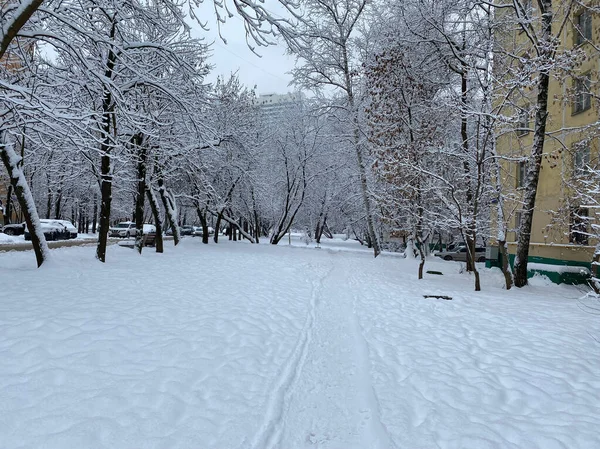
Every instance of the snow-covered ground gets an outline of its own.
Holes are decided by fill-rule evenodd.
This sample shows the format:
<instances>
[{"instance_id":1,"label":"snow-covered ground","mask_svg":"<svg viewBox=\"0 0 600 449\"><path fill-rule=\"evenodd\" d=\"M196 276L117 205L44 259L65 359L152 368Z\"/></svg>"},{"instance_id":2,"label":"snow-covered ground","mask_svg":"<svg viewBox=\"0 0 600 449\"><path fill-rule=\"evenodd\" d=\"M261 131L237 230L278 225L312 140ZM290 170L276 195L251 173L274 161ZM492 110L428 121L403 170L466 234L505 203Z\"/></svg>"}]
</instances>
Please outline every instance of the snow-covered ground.
<instances>
[{"instance_id":1,"label":"snow-covered ground","mask_svg":"<svg viewBox=\"0 0 600 449\"><path fill-rule=\"evenodd\" d=\"M5 234L1 232L0 233L0 245L4 244L8 244L19 243L24 242L24 238L23 235L19 236L14 236Z\"/></svg>"},{"instance_id":2,"label":"snow-covered ground","mask_svg":"<svg viewBox=\"0 0 600 449\"><path fill-rule=\"evenodd\" d=\"M141 257L128 248L110 246L106 265L95 262L93 246L53 250L51 262L37 271L30 252L0 254L0 278L3 288L0 303L0 448L60 449L122 448L209 449L273 448L532 449L600 448L600 317L581 305L582 290L535 281L533 286L507 293L501 290L502 276L487 269L482 274L483 292L473 293L470 276L460 273L460 263L430 260L426 268L445 273L416 280L416 261L383 255L375 260L355 243L336 240L317 250L294 239L294 247L225 242L207 245L189 237L175 250L170 242L162 255L146 250ZM424 298L423 294L450 294L452 301Z\"/></svg>"},{"instance_id":3,"label":"snow-covered ground","mask_svg":"<svg viewBox=\"0 0 600 449\"><path fill-rule=\"evenodd\" d=\"M25 240L23 235L15 236L5 234L0 232L0 246L3 245L21 243L27 243ZM92 240L97 239L97 234L88 233L90 234L83 233L79 233L76 239L79 240Z\"/></svg>"}]
</instances>

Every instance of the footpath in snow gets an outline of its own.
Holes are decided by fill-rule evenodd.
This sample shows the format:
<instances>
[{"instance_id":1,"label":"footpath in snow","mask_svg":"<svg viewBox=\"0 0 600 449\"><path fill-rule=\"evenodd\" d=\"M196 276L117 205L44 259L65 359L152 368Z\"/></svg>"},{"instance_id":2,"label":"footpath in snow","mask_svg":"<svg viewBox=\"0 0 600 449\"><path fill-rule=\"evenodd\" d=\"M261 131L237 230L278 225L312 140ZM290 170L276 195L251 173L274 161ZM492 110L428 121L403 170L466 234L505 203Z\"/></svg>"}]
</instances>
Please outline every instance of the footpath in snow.
<instances>
[{"instance_id":1,"label":"footpath in snow","mask_svg":"<svg viewBox=\"0 0 600 449\"><path fill-rule=\"evenodd\" d=\"M428 261L428 267L445 273L417 281L415 262L388 255L375 259L353 242L332 241L322 249L237 243L204 244L189 237L176 250L169 244L162 255L146 250L141 257L128 248L110 247L107 265L94 261L94 247L54 249L52 262L36 271L31 253L0 253L0 279L4 288L0 306L0 448L106 449L266 449L325 448L348 449L537 449L600 448L600 317L578 300L583 291L573 287L538 284L508 293L500 289L502 275L485 270L482 277L484 292L472 293L472 282L456 262ZM422 298L425 293L451 295L452 301Z\"/></svg>"}]
</instances>

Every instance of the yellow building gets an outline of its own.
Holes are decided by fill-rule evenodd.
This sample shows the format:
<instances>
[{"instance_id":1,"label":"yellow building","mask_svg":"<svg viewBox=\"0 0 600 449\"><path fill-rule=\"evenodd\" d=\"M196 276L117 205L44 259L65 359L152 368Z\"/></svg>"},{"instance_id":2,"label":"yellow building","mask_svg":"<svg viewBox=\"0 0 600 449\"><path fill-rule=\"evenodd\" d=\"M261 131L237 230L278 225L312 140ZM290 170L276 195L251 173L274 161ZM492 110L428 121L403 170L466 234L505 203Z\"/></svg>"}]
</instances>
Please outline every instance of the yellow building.
<instances>
[{"instance_id":1,"label":"yellow building","mask_svg":"<svg viewBox=\"0 0 600 449\"><path fill-rule=\"evenodd\" d=\"M587 208L584 200L575 194L584 182L591 179L590 168L596 167L598 160L597 128L600 110L596 95L600 56L593 43L600 43L600 16L580 7L574 7L559 37L558 59L562 58L561 69L553 69L549 89L547 130L534 212L529 253L530 267L549 275L554 281L569 281L554 273L580 273L576 267L590 267L596 243L587 233L591 226L585 217L594 217L594 211ZM517 28L506 32L502 38L515 57L500 57L497 72L499 79L520 78L520 83L512 83L512 92L508 94L506 84L500 89L495 104L507 116L513 118L512 122L497 127L497 152L501 158L501 171L502 189L507 198L504 204L504 222L508 231L506 237L511 263L516 252L517 232L523 195L522 185L526 170L526 156L531 155L537 93L534 70L528 73L530 61L534 61L535 53L526 34ZM568 2L563 2L556 9L555 25L556 29L564 16L563 11ZM493 215L492 237L497 236L498 216ZM547 265L573 266L571 269L556 269ZM536 10L529 6L529 12L535 16Z\"/></svg>"}]
</instances>

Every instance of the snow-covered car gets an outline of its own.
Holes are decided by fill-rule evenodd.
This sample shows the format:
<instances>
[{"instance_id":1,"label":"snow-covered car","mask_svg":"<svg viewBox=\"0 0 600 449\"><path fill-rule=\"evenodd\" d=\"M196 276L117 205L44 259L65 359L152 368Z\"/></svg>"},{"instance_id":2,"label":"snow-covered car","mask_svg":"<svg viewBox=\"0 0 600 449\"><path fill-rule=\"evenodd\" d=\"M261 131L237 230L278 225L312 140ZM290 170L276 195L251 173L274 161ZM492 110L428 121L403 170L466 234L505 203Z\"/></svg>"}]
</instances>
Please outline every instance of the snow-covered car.
<instances>
[{"instance_id":1,"label":"snow-covered car","mask_svg":"<svg viewBox=\"0 0 600 449\"><path fill-rule=\"evenodd\" d=\"M66 220L53 220L65 226L66 230L67 230L68 234L67 238L73 239L77 238L78 234L78 230L77 229L70 221Z\"/></svg>"},{"instance_id":2,"label":"snow-covered car","mask_svg":"<svg viewBox=\"0 0 600 449\"><path fill-rule=\"evenodd\" d=\"M121 222L116 225L109 228L109 237L121 237L128 238L136 235L136 226L134 222Z\"/></svg>"},{"instance_id":3,"label":"snow-covered car","mask_svg":"<svg viewBox=\"0 0 600 449\"><path fill-rule=\"evenodd\" d=\"M40 220L41 225L41 229L44 234L45 238L49 241L67 239L69 238L69 233L66 227L60 221L56 220L44 219ZM31 240L31 235L26 225L25 224L24 235L24 239L28 241Z\"/></svg>"},{"instance_id":4,"label":"snow-covered car","mask_svg":"<svg viewBox=\"0 0 600 449\"><path fill-rule=\"evenodd\" d=\"M143 232L142 230L143 235L156 233L156 229L155 225L151 224L143 224Z\"/></svg>"},{"instance_id":5,"label":"snow-covered car","mask_svg":"<svg viewBox=\"0 0 600 449\"><path fill-rule=\"evenodd\" d=\"M16 236L23 235L25 230L25 226L26 224L24 221L23 223L7 224L2 227L2 231L4 234Z\"/></svg>"},{"instance_id":6,"label":"snow-covered car","mask_svg":"<svg viewBox=\"0 0 600 449\"><path fill-rule=\"evenodd\" d=\"M467 256L467 250L466 246L462 246L453 250L440 252L434 255L448 261L457 261L466 262ZM475 247L475 262L485 262L485 247Z\"/></svg>"}]
</instances>

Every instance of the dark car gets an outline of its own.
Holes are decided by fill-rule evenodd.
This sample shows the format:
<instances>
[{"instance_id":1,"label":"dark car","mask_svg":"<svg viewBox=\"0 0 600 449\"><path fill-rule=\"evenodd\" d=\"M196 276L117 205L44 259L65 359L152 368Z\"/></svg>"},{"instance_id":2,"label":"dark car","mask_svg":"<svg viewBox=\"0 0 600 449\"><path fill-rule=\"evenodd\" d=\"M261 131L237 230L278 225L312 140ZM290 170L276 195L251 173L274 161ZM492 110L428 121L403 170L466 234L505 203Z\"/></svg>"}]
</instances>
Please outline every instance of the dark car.
<instances>
[{"instance_id":1,"label":"dark car","mask_svg":"<svg viewBox=\"0 0 600 449\"><path fill-rule=\"evenodd\" d=\"M70 239L70 233L66 226L59 221L46 219L40 219L41 229L47 241ZM26 240L31 240L31 235L25 225L24 238Z\"/></svg>"},{"instance_id":2,"label":"dark car","mask_svg":"<svg viewBox=\"0 0 600 449\"><path fill-rule=\"evenodd\" d=\"M184 225L180 227L180 235L185 236L192 235L194 230L194 227L190 225Z\"/></svg>"},{"instance_id":3,"label":"dark car","mask_svg":"<svg viewBox=\"0 0 600 449\"><path fill-rule=\"evenodd\" d=\"M466 262L467 256L467 250L466 246L461 246L457 248L449 251L445 251L435 254L436 256L448 261L457 261ZM475 247L475 262L485 262L485 247Z\"/></svg>"},{"instance_id":4,"label":"dark car","mask_svg":"<svg viewBox=\"0 0 600 449\"><path fill-rule=\"evenodd\" d=\"M25 231L25 222L17 224L9 224L5 225L2 229L2 231L4 234L16 236L21 235L23 235Z\"/></svg>"}]
</instances>

